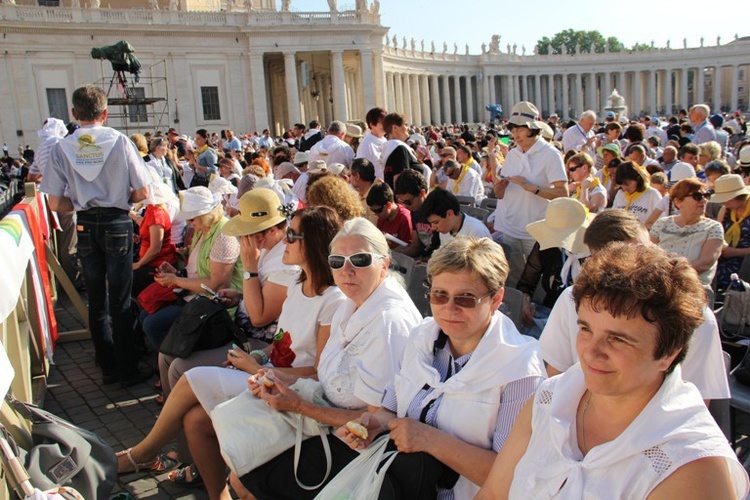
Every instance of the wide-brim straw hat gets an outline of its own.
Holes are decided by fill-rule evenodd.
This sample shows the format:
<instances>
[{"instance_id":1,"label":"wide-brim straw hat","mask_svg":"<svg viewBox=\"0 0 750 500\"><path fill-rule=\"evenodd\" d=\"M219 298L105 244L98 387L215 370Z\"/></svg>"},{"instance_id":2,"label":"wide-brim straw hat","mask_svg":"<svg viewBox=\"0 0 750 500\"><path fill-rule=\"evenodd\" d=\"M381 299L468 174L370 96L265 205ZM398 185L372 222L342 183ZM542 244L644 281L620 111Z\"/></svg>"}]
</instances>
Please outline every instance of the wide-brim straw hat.
<instances>
[{"instance_id":1,"label":"wide-brim straw hat","mask_svg":"<svg viewBox=\"0 0 750 500\"><path fill-rule=\"evenodd\" d=\"M279 198L275 192L269 189L259 189L256 184L256 188L244 194L239 201L239 214L228 221L222 228L223 233L230 236L239 236L255 234L274 226L286 220L286 216L281 210L281 204Z\"/></svg>"},{"instance_id":2,"label":"wide-brim straw hat","mask_svg":"<svg viewBox=\"0 0 750 500\"><path fill-rule=\"evenodd\" d=\"M562 197L549 202L544 219L527 225L526 228L529 233L540 245L540 250L545 250L551 248L562 248L574 254L583 252L582 241L576 242L579 231L588 226L589 218L589 212L581 202L572 198Z\"/></svg>"},{"instance_id":3,"label":"wide-brim straw hat","mask_svg":"<svg viewBox=\"0 0 750 500\"><path fill-rule=\"evenodd\" d=\"M524 126L533 129L538 129L543 130L545 125L543 121L541 121L539 111L533 103L526 101L521 101L513 106L510 117L508 121L511 124L517 126Z\"/></svg>"},{"instance_id":4,"label":"wide-brim straw hat","mask_svg":"<svg viewBox=\"0 0 750 500\"><path fill-rule=\"evenodd\" d=\"M744 194L750 194L750 188L744 184L744 182L741 176L736 174L728 174L720 177L714 182L714 193L710 201L716 203L723 203Z\"/></svg>"},{"instance_id":5,"label":"wide-brim straw hat","mask_svg":"<svg viewBox=\"0 0 750 500\"><path fill-rule=\"evenodd\" d=\"M189 220L209 213L220 204L221 200L220 196L215 196L207 187L201 186L196 186L185 190L179 191L180 205L180 209L176 217L178 220Z\"/></svg>"},{"instance_id":6,"label":"wide-brim straw hat","mask_svg":"<svg viewBox=\"0 0 750 500\"><path fill-rule=\"evenodd\" d=\"M741 167L750 167L750 146L744 146L740 151L739 155L738 162Z\"/></svg>"},{"instance_id":7,"label":"wide-brim straw hat","mask_svg":"<svg viewBox=\"0 0 750 500\"><path fill-rule=\"evenodd\" d=\"M354 138L363 138L362 128L355 124L347 123L346 126L346 130L345 135Z\"/></svg>"}]
</instances>

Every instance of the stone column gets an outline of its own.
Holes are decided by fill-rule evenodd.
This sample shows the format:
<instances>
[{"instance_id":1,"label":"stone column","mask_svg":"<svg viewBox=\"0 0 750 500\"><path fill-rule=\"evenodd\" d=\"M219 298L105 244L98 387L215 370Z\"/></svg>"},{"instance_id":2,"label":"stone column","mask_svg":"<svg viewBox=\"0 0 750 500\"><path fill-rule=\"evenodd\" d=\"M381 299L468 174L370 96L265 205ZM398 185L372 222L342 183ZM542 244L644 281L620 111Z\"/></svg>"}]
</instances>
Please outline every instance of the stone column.
<instances>
[{"instance_id":1,"label":"stone column","mask_svg":"<svg viewBox=\"0 0 750 500\"><path fill-rule=\"evenodd\" d=\"M403 113L407 116L408 123L413 123L415 119L414 113L412 105L412 91L409 74L402 75L402 80L404 100L404 109Z\"/></svg>"},{"instance_id":2,"label":"stone column","mask_svg":"<svg viewBox=\"0 0 750 500\"><path fill-rule=\"evenodd\" d=\"M371 106L366 105L368 112L371 107L378 106L387 108L386 88L387 86L385 74L383 68L383 56L382 51L373 51L371 59L373 66L374 100ZM365 103L369 102L365 91ZM365 82L365 89L367 88L367 84Z\"/></svg>"},{"instance_id":3,"label":"stone column","mask_svg":"<svg viewBox=\"0 0 750 500\"><path fill-rule=\"evenodd\" d=\"M611 84L612 77L612 73L604 72L602 80L600 106L597 112L605 108L607 104L607 99L611 93L612 89Z\"/></svg>"},{"instance_id":4,"label":"stone column","mask_svg":"<svg viewBox=\"0 0 750 500\"><path fill-rule=\"evenodd\" d=\"M466 79L466 85L467 117L467 122L472 123L476 123L474 99L472 84L472 76L467 74Z\"/></svg>"},{"instance_id":5,"label":"stone column","mask_svg":"<svg viewBox=\"0 0 750 500\"><path fill-rule=\"evenodd\" d=\"M375 106L376 101L378 100L377 79L373 65L373 55L372 51L367 50L365 51L360 51L362 88L363 99L365 111L366 112ZM382 102L382 95L380 98L380 102Z\"/></svg>"},{"instance_id":6,"label":"stone column","mask_svg":"<svg viewBox=\"0 0 750 500\"><path fill-rule=\"evenodd\" d=\"M618 78L615 87L620 95L625 99L627 104L626 74L625 70L618 73Z\"/></svg>"},{"instance_id":7,"label":"stone column","mask_svg":"<svg viewBox=\"0 0 750 500\"><path fill-rule=\"evenodd\" d=\"M418 78L420 90L422 117L423 124L431 124L433 120L431 111L430 100L429 88L428 75L419 75Z\"/></svg>"},{"instance_id":8,"label":"stone column","mask_svg":"<svg viewBox=\"0 0 750 500\"><path fill-rule=\"evenodd\" d=\"M522 100L520 89L520 76L512 75L513 87L513 97L514 97L512 105Z\"/></svg>"},{"instance_id":9,"label":"stone column","mask_svg":"<svg viewBox=\"0 0 750 500\"><path fill-rule=\"evenodd\" d=\"M440 103L439 80L437 75L434 74L429 76L430 82L430 101L432 114L431 118L434 123L439 124L443 122L443 117L441 108Z\"/></svg>"},{"instance_id":10,"label":"stone column","mask_svg":"<svg viewBox=\"0 0 750 500\"><path fill-rule=\"evenodd\" d=\"M333 120L348 121L348 116L346 102L346 79L343 62L343 50L331 50L332 64L332 72L333 108Z\"/></svg>"},{"instance_id":11,"label":"stone column","mask_svg":"<svg viewBox=\"0 0 750 500\"><path fill-rule=\"evenodd\" d=\"M461 99L461 92L460 83L461 79L460 75L453 75L454 85L454 94L455 118L455 122L460 123L463 121L463 111Z\"/></svg>"},{"instance_id":12,"label":"stone column","mask_svg":"<svg viewBox=\"0 0 750 500\"><path fill-rule=\"evenodd\" d=\"M485 105L489 104L494 105L498 103L498 100L496 96L495 76L490 74L487 78L487 97L488 95L487 101Z\"/></svg>"},{"instance_id":13,"label":"stone column","mask_svg":"<svg viewBox=\"0 0 750 500\"><path fill-rule=\"evenodd\" d=\"M569 118L570 109L569 94L569 87L568 74L561 74L562 84L562 102L563 110L562 108L561 118L565 119Z\"/></svg>"},{"instance_id":14,"label":"stone column","mask_svg":"<svg viewBox=\"0 0 750 500\"><path fill-rule=\"evenodd\" d=\"M688 80L690 68L686 67L682 67L680 71L680 96L679 107L686 109L689 107L688 90ZM694 90L697 86L694 80Z\"/></svg>"},{"instance_id":15,"label":"stone column","mask_svg":"<svg viewBox=\"0 0 750 500\"><path fill-rule=\"evenodd\" d=\"M538 74L533 75L534 95L534 99L536 100L536 104L541 114L542 105L543 101L542 97L540 79L540 75Z\"/></svg>"},{"instance_id":16,"label":"stone column","mask_svg":"<svg viewBox=\"0 0 750 500\"><path fill-rule=\"evenodd\" d=\"M597 94L598 96L597 87L597 77L595 72L590 72L588 76L588 91L587 93L589 98L587 106L587 109L591 109L596 111L597 107Z\"/></svg>"},{"instance_id":17,"label":"stone column","mask_svg":"<svg viewBox=\"0 0 750 500\"><path fill-rule=\"evenodd\" d=\"M484 76L482 84L482 101L478 107L480 119L484 116L485 106L491 103L491 93L494 94L494 92L490 89L491 85L490 82L492 81L490 76Z\"/></svg>"},{"instance_id":18,"label":"stone column","mask_svg":"<svg viewBox=\"0 0 750 500\"><path fill-rule=\"evenodd\" d=\"M714 69L713 88L713 105L711 108L712 112L719 112L721 108L721 97L722 75L722 70L721 66L717 64Z\"/></svg>"},{"instance_id":19,"label":"stone column","mask_svg":"<svg viewBox=\"0 0 750 500\"><path fill-rule=\"evenodd\" d=\"M638 116L643 111L642 98L641 99L642 93L642 83L641 72L635 69L633 76L633 106L630 111L632 115Z\"/></svg>"},{"instance_id":20,"label":"stone column","mask_svg":"<svg viewBox=\"0 0 750 500\"><path fill-rule=\"evenodd\" d=\"M385 74L386 90L386 99L384 107L386 109L394 109L395 107L392 100L394 95L394 91L392 77L392 73L389 72Z\"/></svg>"},{"instance_id":21,"label":"stone column","mask_svg":"<svg viewBox=\"0 0 750 500\"><path fill-rule=\"evenodd\" d=\"M452 117L450 101L450 84L449 86L450 77L446 75L443 75L442 80L443 85L442 102L442 123L452 123Z\"/></svg>"},{"instance_id":22,"label":"stone column","mask_svg":"<svg viewBox=\"0 0 750 500\"><path fill-rule=\"evenodd\" d=\"M554 86L555 74L547 74L547 100L548 116L556 112L556 108L554 91L555 85Z\"/></svg>"},{"instance_id":23,"label":"stone column","mask_svg":"<svg viewBox=\"0 0 750 500\"><path fill-rule=\"evenodd\" d=\"M261 130L270 126L269 119L267 99L265 71L262 51L249 54L250 61L250 65L253 105L255 116L255 121L254 126L257 130Z\"/></svg>"},{"instance_id":24,"label":"stone column","mask_svg":"<svg viewBox=\"0 0 750 500\"><path fill-rule=\"evenodd\" d=\"M401 113L405 113L404 102L404 93L402 77L401 73L394 73L394 79L396 92L395 93L395 111Z\"/></svg>"},{"instance_id":25,"label":"stone column","mask_svg":"<svg viewBox=\"0 0 750 500\"><path fill-rule=\"evenodd\" d=\"M694 90L694 104L699 104L705 102L705 86L704 69L702 66L698 66L696 70L696 77L694 81L697 82L696 87L693 88L698 90L696 91Z\"/></svg>"},{"instance_id":26,"label":"stone column","mask_svg":"<svg viewBox=\"0 0 750 500\"><path fill-rule=\"evenodd\" d=\"M731 87L731 100L730 105L732 111L736 110L738 106L738 84L739 86L738 72L739 68L737 64L732 66Z\"/></svg>"},{"instance_id":27,"label":"stone column","mask_svg":"<svg viewBox=\"0 0 750 500\"><path fill-rule=\"evenodd\" d=\"M657 104L656 81L656 71L651 69L648 73L648 95L649 97L648 112L655 115L657 108Z\"/></svg>"},{"instance_id":28,"label":"stone column","mask_svg":"<svg viewBox=\"0 0 750 500\"><path fill-rule=\"evenodd\" d=\"M409 81L411 92L412 112L411 114L413 123L418 126L422 125L421 95L421 90L419 84L418 75L410 75Z\"/></svg>"},{"instance_id":29,"label":"stone column","mask_svg":"<svg viewBox=\"0 0 750 500\"><path fill-rule=\"evenodd\" d=\"M574 106L573 116L570 118L578 119L583 111L583 100L582 81L583 75L579 73L577 74L573 74L574 80L575 97Z\"/></svg>"},{"instance_id":30,"label":"stone column","mask_svg":"<svg viewBox=\"0 0 750 500\"><path fill-rule=\"evenodd\" d=\"M288 125L301 122L300 106L300 98L297 78L296 57L296 52L286 52L282 55L284 56L286 92L288 115Z\"/></svg>"}]
</instances>

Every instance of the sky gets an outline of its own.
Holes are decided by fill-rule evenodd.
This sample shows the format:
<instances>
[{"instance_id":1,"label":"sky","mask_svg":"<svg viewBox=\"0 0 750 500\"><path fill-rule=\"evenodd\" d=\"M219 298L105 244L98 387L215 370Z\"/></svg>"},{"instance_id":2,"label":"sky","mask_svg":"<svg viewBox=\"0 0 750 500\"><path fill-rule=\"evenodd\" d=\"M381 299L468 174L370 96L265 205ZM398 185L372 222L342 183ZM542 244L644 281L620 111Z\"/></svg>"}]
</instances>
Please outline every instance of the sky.
<instances>
[{"instance_id":1,"label":"sky","mask_svg":"<svg viewBox=\"0 0 750 500\"><path fill-rule=\"evenodd\" d=\"M581 0L538 0L534 1L482 0L380 0L381 24L390 28L389 37L397 35L400 47L403 35L418 42L425 38L427 48L433 39L441 51L443 41L448 42L449 52L453 53L453 44L458 43L459 53L463 53L468 42L471 54L481 53L481 43L489 44L492 34L501 35L500 48L505 53L507 44L516 44L519 55L522 46L526 46L527 54L531 54L537 41L544 36L552 37L557 33L569 28L577 30L597 30L605 37L615 36L628 47L638 42L664 47L669 39L673 48L681 48L686 37L688 47L698 47L702 36L706 46L715 45L717 36L721 36L722 45L733 40L735 35L750 36L750 2L746 0L715 0L704 4L700 10L690 7L700 3L658 0L628 0L624 2L597 2ZM293 0L291 9L299 11L313 11L328 10L327 0ZM338 10L353 9L354 0L338 0Z\"/></svg>"}]
</instances>

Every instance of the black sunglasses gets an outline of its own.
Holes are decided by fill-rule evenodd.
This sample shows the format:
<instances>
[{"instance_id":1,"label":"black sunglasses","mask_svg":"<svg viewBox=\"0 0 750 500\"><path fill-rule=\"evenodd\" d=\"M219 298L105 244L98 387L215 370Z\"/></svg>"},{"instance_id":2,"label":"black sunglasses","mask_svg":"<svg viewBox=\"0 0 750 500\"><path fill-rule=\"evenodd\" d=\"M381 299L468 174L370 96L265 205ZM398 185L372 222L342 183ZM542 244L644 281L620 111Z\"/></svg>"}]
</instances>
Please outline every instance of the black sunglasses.
<instances>
[{"instance_id":1,"label":"black sunglasses","mask_svg":"<svg viewBox=\"0 0 750 500\"><path fill-rule=\"evenodd\" d=\"M399 203L405 206L411 206L414 200L414 198L410 198L412 199L397 199L397 203Z\"/></svg>"},{"instance_id":2,"label":"black sunglasses","mask_svg":"<svg viewBox=\"0 0 750 500\"><path fill-rule=\"evenodd\" d=\"M342 269L347 261L355 268L361 269L371 267L375 259L385 258L384 256L367 252L362 252L348 256L333 254L329 255L328 260L329 266L334 270Z\"/></svg>"},{"instance_id":3,"label":"black sunglasses","mask_svg":"<svg viewBox=\"0 0 750 500\"><path fill-rule=\"evenodd\" d=\"M698 191L691 194L688 196L690 197L696 201L700 201L704 199L708 201L711 197L713 195L709 192Z\"/></svg>"},{"instance_id":4,"label":"black sunglasses","mask_svg":"<svg viewBox=\"0 0 750 500\"><path fill-rule=\"evenodd\" d=\"M578 165L576 166L572 166L568 168L569 172L574 172L579 169L582 168L582 165Z\"/></svg>"},{"instance_id":5,"label":"black sunglasses","mask_svg":"<svg viewBox=\"0 0 750 500\"><path fill-rule=\"evenodd\" d=\"M375 207L369 206L369 208L375 215L382 213L383 209L384 211L385 206Z\"/></svg>"},{"instance_id":6,"label":"black sunglasses","mask_svg":"<svg viewBox=\"0 0 750 500\"><path fill-rule=\"evenodd\" d=\"M303 238L303 233L296 233L290 228L288 228L286 232L286 238L289 243L293 243L296 241L301 241Z\"/></svg>"}]
</instances>

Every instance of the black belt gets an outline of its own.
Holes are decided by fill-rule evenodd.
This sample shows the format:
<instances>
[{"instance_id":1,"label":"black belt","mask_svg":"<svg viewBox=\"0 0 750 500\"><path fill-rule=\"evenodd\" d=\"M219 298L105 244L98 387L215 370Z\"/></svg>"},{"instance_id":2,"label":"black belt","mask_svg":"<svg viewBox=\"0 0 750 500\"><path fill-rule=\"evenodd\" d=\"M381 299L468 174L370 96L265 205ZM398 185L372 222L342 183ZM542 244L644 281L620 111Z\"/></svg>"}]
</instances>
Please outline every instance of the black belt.
<instances>
[{"instance_id":1,"label":"black belt","mask_svg":"<svg viewBox=\"0 0 750 500\"><path fill-rule=\"evenodd\" d=\"M127 214L129 210L125 210L115 207L93 207L88 209L77 212L80 215L87 215L110 214Z\"/></svg>"}]
</instances>

